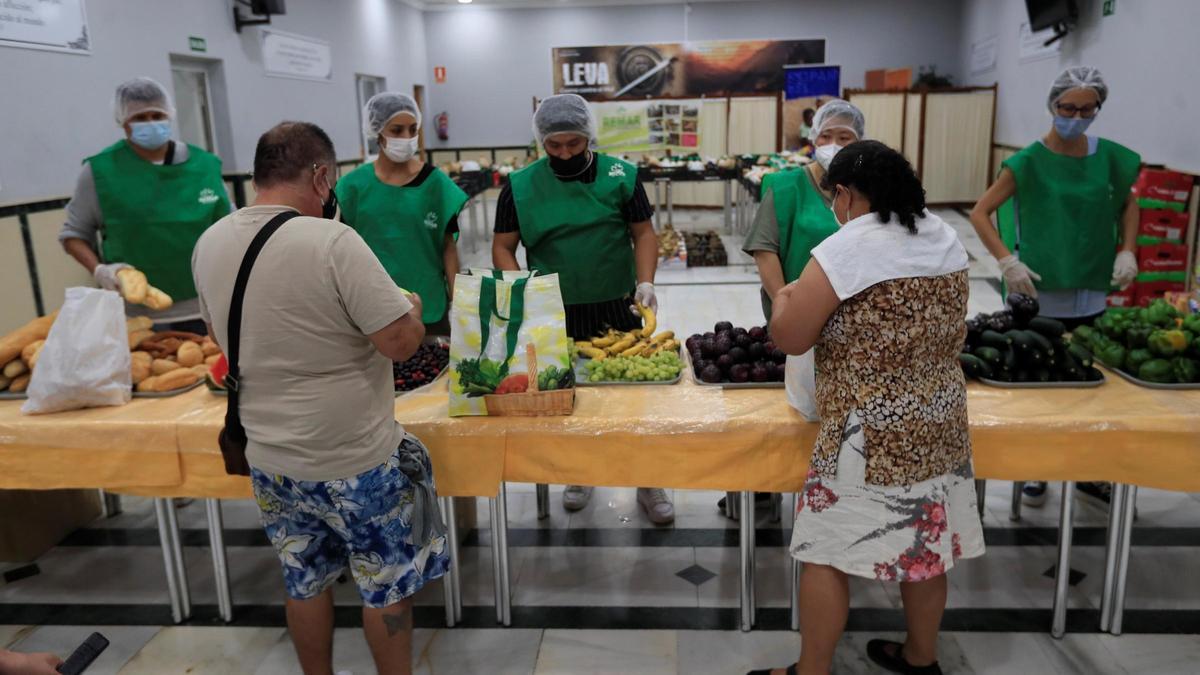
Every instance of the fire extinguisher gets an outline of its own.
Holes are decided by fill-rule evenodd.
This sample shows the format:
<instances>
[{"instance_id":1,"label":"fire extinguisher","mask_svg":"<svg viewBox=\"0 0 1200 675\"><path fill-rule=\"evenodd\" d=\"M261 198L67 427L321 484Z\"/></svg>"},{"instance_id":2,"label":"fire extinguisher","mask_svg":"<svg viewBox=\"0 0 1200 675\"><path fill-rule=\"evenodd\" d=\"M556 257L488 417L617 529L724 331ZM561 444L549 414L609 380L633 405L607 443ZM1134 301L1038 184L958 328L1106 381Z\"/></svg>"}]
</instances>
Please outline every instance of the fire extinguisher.
<instances>
[{"instance_id":1,"label":"fire extinguisher","mask_svg":"<svg viewBox=\"0 0 1200 675\"><path fill-rule=\"evenodd\" d=\"M443 141L448 140L448 113L443 111L435 117L436 130L438 138Z\"/></svg>"}]
</instances>

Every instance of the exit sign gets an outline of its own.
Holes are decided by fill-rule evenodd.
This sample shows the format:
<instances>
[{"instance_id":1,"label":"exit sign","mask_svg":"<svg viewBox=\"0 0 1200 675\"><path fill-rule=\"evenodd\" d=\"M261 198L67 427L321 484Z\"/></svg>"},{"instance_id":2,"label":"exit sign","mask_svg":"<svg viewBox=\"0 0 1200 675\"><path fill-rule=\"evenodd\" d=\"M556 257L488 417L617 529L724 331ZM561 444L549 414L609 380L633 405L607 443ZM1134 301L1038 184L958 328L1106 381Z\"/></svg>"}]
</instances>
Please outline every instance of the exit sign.
<instances>
[{"instance_id":1,"label":"exit sign","mask_svg":"<svg viewBox=\"0 0 1200 675\"><path fill-rule=\"evenodd\" d=\"M201 37L191 36L189 38L189 45L191 50L197 52L207 52L206 39Z\"/></svg>"},{"instance_id":2,"label":"exit sign","mask_svg":"<svg viewBox=\"0 0 1200 675\"><path fill-rule=\"evenodd\" d=\"M1102 11L1103 16L1111 16L1115 14L1115 10L1116 0L1104 0L1103 4Z\"/></svg>"}]
</instances>

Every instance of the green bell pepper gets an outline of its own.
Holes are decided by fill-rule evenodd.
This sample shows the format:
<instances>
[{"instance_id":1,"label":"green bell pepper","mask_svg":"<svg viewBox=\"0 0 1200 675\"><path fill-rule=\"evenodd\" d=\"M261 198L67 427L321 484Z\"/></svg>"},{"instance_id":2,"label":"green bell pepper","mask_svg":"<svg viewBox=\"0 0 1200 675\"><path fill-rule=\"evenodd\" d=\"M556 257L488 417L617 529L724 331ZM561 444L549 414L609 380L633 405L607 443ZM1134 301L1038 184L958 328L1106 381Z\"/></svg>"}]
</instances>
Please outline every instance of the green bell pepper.
<instances>
[{"instance_id":1,"label":"green bell pepper","mask_svg":"<svg viewBox=\"0 0 1200 675\"><path fill-rule=\"evenodd\" d=\"M1149 337L1155 330L1153 327L1143 326L1133 326L1126 333L1126 345L1132 349L1146 348Z\"/></svg>"},{"instance_id":2,"label":"green bell pepper","mask_svg":"<svg viewBox=\"0 0 1200 675\"><path fill-rule=\"evenodd\" d=\"M1175 381L1179 383L1191 383L1200 382L1200 365L1195 361L1185 357L1177 357L1171 360L1172 371Z\"/></svg>"},{"instance_id":3,"label":"green bell pepper","mask_svg":"<svg viewBox=\"0 0 1200 675\"><path fill-rule=\"evenodd\" d=\"M1200 334L1200 313L1192 314L1184 318L1182 326L1185 329L1195 334Z\"/></svg>"},{"instance_id":4,"label":"green bell pepper","mask_svg":"<svg viewBox=\"0 0 1200 675\"><path fill-rule=\"evenodd\" d=\"M1174 379L1174 375L1172 363L1165 359L1153 359L1142 364L1137 374L1138 378L1149 382L1160 383L1172 383Z\"/></svg>"},{"instance_id":5,"label":"green bell pepper","mask_svg":"<svg viewBox=\"0 0 1200 675\"><path fill-rule=\"evenodd\" d=\"M1181 330L1155 330L1148 338L1147 347L1156 355L1162 357L1171 357L1181 354L1187 350L1189 342L1185 333Z\"/></svg>"},{"instance_id":6,"label":"green bell pepper","mask_svg":"<svg viewBox=\"0 0 1200 675\"><path fill-rule=\"evenodd\" d=\"M1071 335L1072 342L1075 342L1085 346L1089 345L1092 337L1095 331L1091 326L1082 325L1073 329Z\"/></svg>"},{"instance_id":7,"label":"green bell pepper","mask_svg":"<svg viewBox=\"0 0 1200 675\"><path fill-rule=\"evenodd\" d=\"M1119 368L1124 364L1126 357L1126 351L1125 347L1118 343L1110 341L1093 350L1094 356L1106 365L1115 368Z\"/></svg>"},{"instance_id":8,"label":"green bell pepper","mask_svg":"<svg viewBox=\"0 0 1200 675\"><path fill-rule=\"evenodd\" d=\"M1152 302L1146 310L1146 319L1148 323L1159 326L1166 327L1176 327L1175 320L1181 316L1176 308L1166 301L1161 299L1157 299Z\"/></svg>"},{"instance_id":9,"label":"green bell pepper","mask_svg":"<svg viewBox=\"0 0 1200 675\"><path fill-rule=\"evenodd\" d=\"M1142 348L1140 349L1134 349L1129 351L1126 357L1124 365L1124 371L1131 373L1138 373L1142 364L1155 358L1153 354L1147 349Z\"/></svg>"}]
</instances>

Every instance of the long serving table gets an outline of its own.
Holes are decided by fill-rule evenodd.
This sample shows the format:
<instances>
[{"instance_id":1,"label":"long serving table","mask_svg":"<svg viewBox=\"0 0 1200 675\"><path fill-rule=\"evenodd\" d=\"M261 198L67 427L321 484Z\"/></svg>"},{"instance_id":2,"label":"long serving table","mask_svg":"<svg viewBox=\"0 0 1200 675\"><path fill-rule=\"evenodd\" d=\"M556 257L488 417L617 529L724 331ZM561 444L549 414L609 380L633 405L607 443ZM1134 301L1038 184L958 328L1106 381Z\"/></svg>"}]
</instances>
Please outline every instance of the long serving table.
<instances>
[{"instance_id":1,"label":"long serving table","mask_svg":"<svg viewBox=\"0 0 1200 675\"><path fill-rule=\"evenodd\" d=\"M797 492L803 485L816 428L790 409L781 390L724 390L696 385L688 373L680 385L579 389L574 415L554 418L448 418L445 379L396 400L396 418L429 447L440 495L490 498L497 622L509 626L512 614L504 481L632 487L640 485L738 492L743 514L752 512L752 492ZM1120 633L1135 486L1200 491L1200 392L1149 390L1113 377L1096 389L1016 390L969 386L969 406L976 473L980 479L1064 481L1052 633L1059 637L1065 631L1074 481L1109 481L1117 483L1110 522L1102 610L1102 629ZM216 441L226 401L201 389L171 399L137 400L124 407L87 410L40 417L21 417L18 402L0 401L0 488L40 489L89 487L154 497L174 619L186 620L190 604L178 532L168 497L206 498L221 615L231 619L232 603L221 532L219 499L249 497L248 480L225 476ZM753 519L742 517L741 525L741 629L748 630L755 624ZM447 625L461 618L460 584L454 574L445 585ZM448 522L454 523L451 499L442 499ZM456 537L450 554L458 572Z\"/></svg>"}]
</instances>

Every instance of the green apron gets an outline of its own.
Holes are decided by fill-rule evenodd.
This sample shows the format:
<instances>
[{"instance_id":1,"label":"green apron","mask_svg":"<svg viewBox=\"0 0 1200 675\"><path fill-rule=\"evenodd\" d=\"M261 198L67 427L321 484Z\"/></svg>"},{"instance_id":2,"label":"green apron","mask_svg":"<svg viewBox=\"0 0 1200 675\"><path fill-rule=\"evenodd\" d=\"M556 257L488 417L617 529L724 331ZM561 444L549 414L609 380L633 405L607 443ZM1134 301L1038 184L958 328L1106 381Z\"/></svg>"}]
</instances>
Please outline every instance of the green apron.
<instances>
[{"instance_id":1,"label":"green apron","mask_svg":"<svg viewBox=\"0 0 1200 675\"><path fill-rule=\"evenodd\" d=\"M1118 144L1100 138L1095 154L1084 157L1072 157L1056 153L1036 141L1003 162L1016 179L1016 195L999 208L998 219L1002 240L1025 264L1043 278L1035 284L1042 290L1086 289L1109 291L1122 215L1140 168L1140 155Z\"/></svg>"},{"instance_id":2,"label":"green apron","mask_svg":"<svg viewBox=\"0 0 1200 675\"><path fill-rule=\"evenodd\" d=\"M392 186L380 181L376 175L374 162L360 166L339 180L335 187L344 222L359 233L378 258L387 272L400 287L419 294L423 302L422 321L427 324L437 323L445 316L448 304L449 288L443 255L447 228L451 219L458 214L469 198L445 173L435 169L419 187Z\"/></svg>"},{"instance_id":3,"label":"green apron","mask_svg":"<svg viewBox=\"0 0 1200 675\"><path fill-rule=\"evenodd\" d=\"M90 164L101 210L101 251L105 263L128 263L145 273L150 283L168 294L177 302L197 297L191 270L192 253L197 240L212 223L229 214L230 208L218 157L189 144L187 161L181 164L157 165L140 158L123 139L86 160Z\"/></svg>"},{"instance_id":4,"label":"green apron","mask_svg":"<svg viewBox=\"0 0 1200 675\"><path fill-rule=\"evenodd\" d=\"M632 164L597 152L597 177L593 183L565 182L556 178L545 157L510 175L510 184L518 217L521 240L526 248L530 268L542 274L558 273L564 304L571 305L611 301L628 295L634 290L637 280L631 234L622 212L623 205L633 197L637 181L637 168Z\"/></svg>"},{"instance_id":5,"label":"green apron","mask_svg":"<svg viewBox=\"0 0 1200 675\"><path fill-rule=\"evenodd\" d=\"M807 169L800 169L765 176L762 190L772 189L776 217L780 232L780 257L783 267L785 282L790 283L798 279L809 260L813 249L838 230L838 225L829 207L829 203L813 184L811 175Z\"/></svg>"}]
</instances>

